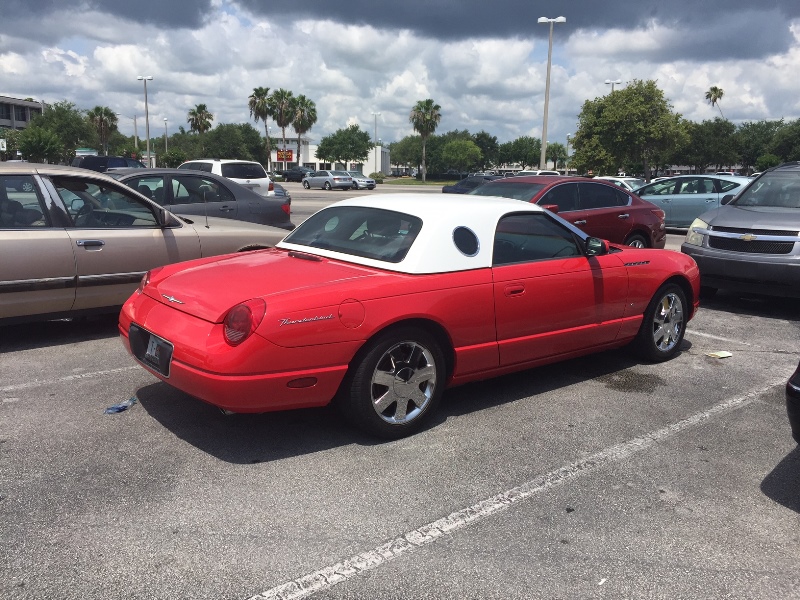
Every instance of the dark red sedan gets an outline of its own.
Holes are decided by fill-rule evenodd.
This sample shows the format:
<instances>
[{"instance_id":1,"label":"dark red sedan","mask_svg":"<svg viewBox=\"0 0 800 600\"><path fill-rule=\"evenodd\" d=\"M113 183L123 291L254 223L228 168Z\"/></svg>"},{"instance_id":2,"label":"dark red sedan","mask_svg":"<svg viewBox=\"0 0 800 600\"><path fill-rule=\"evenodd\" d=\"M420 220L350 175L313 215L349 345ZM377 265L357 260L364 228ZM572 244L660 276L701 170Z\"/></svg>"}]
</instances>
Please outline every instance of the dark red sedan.
<instances>
[{"instance_id":1,"label":"dark red sedan","mask_svg":"<svg viewBox=\"0 0 800 600\"><path fill-rule=\"evenodd\" d=\"M590 235L613 242L641 248L664 248L666 241L665 214L663 210L627 191L607 182L579 177L523 176L489 181L468 193L472 195L505 197L533 203L554 212Z\"/></svg>"}]
</instances>

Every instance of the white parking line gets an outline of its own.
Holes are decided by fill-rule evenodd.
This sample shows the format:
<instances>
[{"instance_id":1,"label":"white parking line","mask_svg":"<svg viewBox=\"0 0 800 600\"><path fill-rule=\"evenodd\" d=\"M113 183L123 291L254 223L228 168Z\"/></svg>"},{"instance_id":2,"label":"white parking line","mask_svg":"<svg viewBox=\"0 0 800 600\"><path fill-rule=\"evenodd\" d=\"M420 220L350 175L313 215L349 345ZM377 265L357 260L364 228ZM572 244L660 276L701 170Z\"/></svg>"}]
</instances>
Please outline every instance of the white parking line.
<instances>
[{"instance_id":1,"label":"white parking line","mask_svg":"<svg viewBox=\"0 0 800 600\"><path fill-rule=\"evenodd\" d=\"M582 460L571 463L435 521L408 532L372 549L273 588L251 597L250 600L294 600L306 597L348 580L367 570L375 569L387 562L411 551L434 542L444 536L512 506L550 488L564 483L577 476L595 471L609 463L620 461L652 446L688 428L696 426L714 416L743 407L774 387L785 385L785 380L780 380L733 399L727 400L668 426L604 449Z\"/></svg>"},{"instance_id":2,"label":"white parking line","mask_svg":"<svg viewBox=\"0 0 800 600\"><path fill-rule=\"evenodd\" d=\"M691 330L687 330L685 335L695 335L712 339L723 341L725 342L738 344L742 345L751 346L752 344L745 342L728 338L723 337Z\"/></svg>"},{"instance_id":3,"label":"white parking line","mask_svg":"<svg viewBox=\"0 0 800 600\"><path fill-rule=\"evenodd\" d=\"M0 393L28 389L54 384L62 383L68 381L98 377L110 374L118 373L141 368L137 366L130 366L113 369L72 375L50 380L43 380L30 382L19 384L0 387Z\"/></svg>"}]
</instances>

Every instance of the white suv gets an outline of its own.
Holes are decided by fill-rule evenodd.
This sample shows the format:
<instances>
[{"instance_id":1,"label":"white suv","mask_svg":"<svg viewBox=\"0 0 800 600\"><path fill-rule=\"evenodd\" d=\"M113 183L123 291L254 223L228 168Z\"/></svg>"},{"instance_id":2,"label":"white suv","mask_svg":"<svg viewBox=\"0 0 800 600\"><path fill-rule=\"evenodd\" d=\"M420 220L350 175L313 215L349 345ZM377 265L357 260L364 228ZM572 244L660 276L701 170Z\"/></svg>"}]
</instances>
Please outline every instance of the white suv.
<instances>
[{"instance_id":1,"label":"white suv","mask_svg":"<svg viewBox=\"0 0 800 600\"><path fill-rule=\"evenodd\" d=\"M233 159L197 159L180 164L178 168L209 172L229 179L264 196L275 196L274 184L267 174L263 166L259 162Z\"/></svg>"}]
</instances>

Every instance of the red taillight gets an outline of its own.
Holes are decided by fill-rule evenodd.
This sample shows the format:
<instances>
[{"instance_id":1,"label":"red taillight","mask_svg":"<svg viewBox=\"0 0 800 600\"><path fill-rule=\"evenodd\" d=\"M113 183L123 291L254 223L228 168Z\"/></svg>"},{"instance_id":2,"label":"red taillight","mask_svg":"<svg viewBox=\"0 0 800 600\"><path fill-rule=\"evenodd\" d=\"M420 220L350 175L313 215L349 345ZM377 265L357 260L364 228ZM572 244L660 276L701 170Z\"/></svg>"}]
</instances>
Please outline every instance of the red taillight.
<instances>
[{"instance_id":1,"label":"red taillight","mask_svg":"<svg viewBox=\"0 0 800 600\"><path fill-rule=\"evenodd\" d=\"M268 191L274 191L274 183L270 180L269 186L268 187Z\"/></svg>"},{"instance_id":2,"label":"red taillight","mask_svg":"<svg viewBox=\"0 0 800 600\"><path fill-rule=\"evenodd\" d=\"M290 202L286 201L283 205L282 203L281 209L289 216L291 216L291 207Z\"/></svg>"},{"instance_id":3,"label":"red taillight","mask_svg":"<svg viewBox=\"0 0 800 600\"><path fill-rule=\"evenodd\" d=\"M246 340L257 328L265 316L266 308L266 304L263 299L257 298L242 303L234 307L229 311L224 320L224 336L227 343L232 346L237 346Z\"/></svg>"},{"instance_id":4,"label":"red taillight","mask_svg":"<svg viewBox=\"0 0 800 600\"><path fill-rule=\"evenodd\" d=\"M163 269L160 267L146 272L142 278L138 287L137 292L141 294L144 291L145 287L149 285L151 280L153 276Z\"/></svg>"}]
</instances>

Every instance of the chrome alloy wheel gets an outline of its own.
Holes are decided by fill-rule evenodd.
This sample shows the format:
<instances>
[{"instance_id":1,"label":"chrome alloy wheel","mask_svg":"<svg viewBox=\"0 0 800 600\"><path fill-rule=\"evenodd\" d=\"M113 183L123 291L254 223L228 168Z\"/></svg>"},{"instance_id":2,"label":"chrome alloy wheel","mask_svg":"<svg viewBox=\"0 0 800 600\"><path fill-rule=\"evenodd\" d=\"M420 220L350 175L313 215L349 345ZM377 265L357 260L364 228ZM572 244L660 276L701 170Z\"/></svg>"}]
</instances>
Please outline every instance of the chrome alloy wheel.
<instances>
[{"instance_id":1,"label":"chrome alloy wheel","mask_svg":"<svg viewBox=\"0 0 800 600\"><path fill-rule=\"evenodd\" d=\"M657 349L663 352L668 352L674 348L679 341L681 337L684 324L683 304L681 299L675 292L670 292L663 296L659 304L656 308L653 318L653 341Z\"/></svg>"},{"instance_id":2,"label":"chrome alloy wheel","mask_svg":"<svg viewBox=\"0 0 800 600\"><path fill-rule=\"evenodd\" d=\"M430 350L412 341L402 341L389 348L378 361L371 379L371 399L374 410L382 420L389 424L395 425L409 423L422 414L430 402L435 390L437 373L434 357Z\"/></svg>"}]
</instances>

